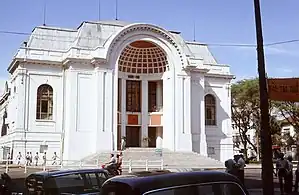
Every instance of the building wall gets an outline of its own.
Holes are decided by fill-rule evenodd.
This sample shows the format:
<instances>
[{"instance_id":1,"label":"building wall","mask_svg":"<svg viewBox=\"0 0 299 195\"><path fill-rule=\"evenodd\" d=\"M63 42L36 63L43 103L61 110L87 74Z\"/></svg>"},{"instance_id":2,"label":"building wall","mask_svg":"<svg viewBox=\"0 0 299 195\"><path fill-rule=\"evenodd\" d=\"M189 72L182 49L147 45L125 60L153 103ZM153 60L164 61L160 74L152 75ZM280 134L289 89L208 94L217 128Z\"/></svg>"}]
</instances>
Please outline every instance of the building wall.
<instances>
[{"instance_id":1,"label":"building wall","mask_svg":"<svg viewBox=\"0 0 299 195\"><path fill-rule=\"evenodd\" d=\"M65 159L73 160L82 158L98 151L108 151L115 150L117 146L117 108L118 70L116 65L121 51L131 42L139 40L151 41L162 48L167 54L171 69L163 75L163 147L175 151L195 151L223 161L232 156L232 143L230 117L230 92L228 86L230 78L228 67L220 66L216 69L217 65L206 65L202 63L215 63L207 48L201 48L201 44L195 44L192 48L193 54L188 46L183 42L173 38L170 33L160 28L143 24L136 24L123 28L108 27L114 33L112 36L105 34L106 41L93 42L82 42L90 33L98 35L102 25L85 24L77 31L83 38L73 43L85 48L72 47L71 42L64 42L59 39L54 39L49 41L36 39L32 36L27 46L19 49L15 59L26 59L26 64L20 60L17 70L12 71L10 82L13 92L9 100L8 113L11 133L1 139L2 143L7 144L14 148L14 157L19 151L23 154L28 151L35 153L41 145L49 145L48 154L51 155L55 151ZM53 120L36 120L36 96L37 88L42 84L50 84L54 91L53 103L54 107ZM204 126L204 96L209 93L215 96L217 104L217 126ZM53 33L63 31L68 34L77 34L76 30L55 30L44 27L34 32ZM185 70L191 67L197 69L209 69L209 74L216 74L216 76L193 73ZM142 124L147 124L148 116L146 103L142 109ZM146 126L142 126L142 136L147 136ZM146 81L142 81L142 86L146 88ZM201 52L202 56L198 57L196 52ZM192 56L188 62L187 56ZM226 79L220 77L228 75ZM90 25L93 29L88 29Z\"/></svg>"},{"instance_id":2,"label":"building wall","mask_svg":"<svg viewBox=\"0 0 299 195\"><path fill-rule=\"evenodd\" d=\"M207 140L207 150L208 156L219 160L224 161L228 159L233 157L233 142L232 137L231 114L231 108L230 83L230 79L210 77L205 77L205 95L209 94L213 95L216 99L216 126L210 126L206 125L205 129Z\"/></svg>"}]
</instances>

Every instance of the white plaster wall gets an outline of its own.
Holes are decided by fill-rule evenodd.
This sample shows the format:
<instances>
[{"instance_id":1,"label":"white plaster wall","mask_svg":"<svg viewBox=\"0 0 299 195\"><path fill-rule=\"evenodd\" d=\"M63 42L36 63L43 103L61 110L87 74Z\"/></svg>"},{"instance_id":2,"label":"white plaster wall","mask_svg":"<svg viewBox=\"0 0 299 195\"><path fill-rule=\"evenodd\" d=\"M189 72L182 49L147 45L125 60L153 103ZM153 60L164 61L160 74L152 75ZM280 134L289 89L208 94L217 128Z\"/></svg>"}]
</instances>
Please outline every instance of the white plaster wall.
<instances>
[{"instance_id":1,"label":"white plaster wall","mask_svg":"<svg viewBox=\"0 0 299 195\"><path fill-rule=\"evenodd\" d=\"M193 151L201 154L202 155L207 156L207 144L206 140L205 123L204 92L204 75L201 73L192 73L191 78L191 106L192 104L191 111L191 125L192 131L191 129L192 135L192 149Z\"/></svg>"},{"instance_id":2,"label":"white plaster wall","mask_svg":"<svg viewBox=\"0 0 299 195\"><path fill-rule=\"evenodd\" d=\"M216 100L216 126L207 126L206 124L207 145L208 156L219 160L223 162L228 159L233 157L233 142L232 137L231 114L231 99L229 85L229 79L219 78L205 77L205 94L211 94L215 96Z\"/></svg>"},{"instance_id":3,"label":"white plaster wall","mask_svg":"<svg viewBox=\"0 0 299 195\"><path fill-rule=\"evenodd\" d=\"M77 160L94 153L98 151L112 151L112 123L113 115L112 111L113 93L113 72L110 70L98 68L95 69L91 64L73 64L66 72L66 93L65 128L64 153L64 159L73 160Z\"/></svg>"},{"instance_id":4,"label":"white plaster wall","mask_svg":"<svg viewBox=\"0 0 299 195\"><path fill-rule=\"evenodd\" d=\"M64 150L63 159L72 160L77 160L94 152L93 150L95 141L94 137L95 129L95 118L94 118L96 109L95 104L95 94L94 73L90 66L87 68L84 64L72 64L66 71L65 75L66 79L65 100L65 127Z\"/></svg>"},{"instance_id":5,"label":"white plaster wall","mask_svg":"<svg viewBox=\"0 0 299 195\"><path fill-rule=\"evenodd\" d=\"M55 133L62 133L62 108L63 96L62 75L62 71L61 67L52 67L48 66L36 65L31 64L26 66L28 72L27 75L27 89L26 93L29 94L28 99L29 97L28 104L28 110L26 114L26 125L25 127L26 131L36 132ZM43 84L49 84L53 89L53 120L40 120L36 119L37 92L38 87Z\"/></svg>"},{"instance_id":6,"label":"white plaster wall","mask_svg":"<svg viewBox=\"0 0 299 195\"><path fill-rule=\"evenodd\" d=\"M175 138L176 134L175 129L175 123L174 119L175 117L174 115L176 111L175 108L174 96L175 96L175 83L173 72L168 71L164 73L163 78L163 117L162 121L163 125L163 148L167 148L173 151L175 150Z\"/></svg>"},{"instance_id":7,"label":"white plaster wall","mask_svg":"<svg viewBox=\"0 0 299 195\"><path fill-rule=\"evenodd\" d=\"M175 90L175 129L176 133L175 138L176 141L175 148L176 151L180 151L191 152L192 150L191 126L190 124L191 122L191 116L190 103L191 99L190 92L190 76L185 73L180 73L182 74L176 75L174 90ZM168 98L170 96L166 95L164 95ZM167 111L163 109L164 113Z\"/></svg>"}]
</instances>

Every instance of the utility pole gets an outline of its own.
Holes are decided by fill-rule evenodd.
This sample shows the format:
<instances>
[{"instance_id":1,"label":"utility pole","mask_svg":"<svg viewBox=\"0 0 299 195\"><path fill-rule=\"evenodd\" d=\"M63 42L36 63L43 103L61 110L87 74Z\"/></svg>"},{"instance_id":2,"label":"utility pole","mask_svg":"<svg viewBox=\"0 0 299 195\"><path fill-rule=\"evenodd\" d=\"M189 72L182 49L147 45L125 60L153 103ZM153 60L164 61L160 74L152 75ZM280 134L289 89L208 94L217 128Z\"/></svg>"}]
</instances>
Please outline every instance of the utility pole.
<instances>
[{"instance_id":1,"label":"utility pole","mask_svg":"<svg viewBox=\"0 0 299 195\"><path fill-rule=\"evenodd\" d=\"M260 1L258 0L254 0L255 21L256 25L257 49L258 68L259 78L260 99L261 121L261 134L260 139L261 137L262 171L263 191L263 195L274 195L273 176L272 148L272 143L270 131L269 120L269 108L267 86L267 81L266 77L265 64L263 44L262 24L261 20Z\"/></svg>"}]
</instances>

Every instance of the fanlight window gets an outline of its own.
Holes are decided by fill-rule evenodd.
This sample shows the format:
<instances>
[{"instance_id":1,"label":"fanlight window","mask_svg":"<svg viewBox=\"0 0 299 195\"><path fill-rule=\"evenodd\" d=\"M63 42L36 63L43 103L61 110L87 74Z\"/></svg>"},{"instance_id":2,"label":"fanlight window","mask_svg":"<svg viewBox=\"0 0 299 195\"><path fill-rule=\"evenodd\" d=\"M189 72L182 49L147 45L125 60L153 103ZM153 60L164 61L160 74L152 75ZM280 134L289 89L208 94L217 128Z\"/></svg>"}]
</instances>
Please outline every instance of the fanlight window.
<instances>
[{"instance_id":1,"label":"fanlight window","mask_svg":"<svg viewBox=\"0 0 299 195\"><path fill-rule=\"evenodd\" d=\"M50 85L46 84L42 84L44 85L40 85L37 90L37 98L36 115L36 119L45 120L52 120L53 118L53 89Z\"/></svg>"},{"instance_id":2,"label":"fanlight window","mask_svg":"<svg viewBox=\"0 0 299 195\"><path fill-rule=\"evenodd\" d=\"M208 125L216 125L216 101L214 96L210 94L209 94L205 96L205 124Z\"/></svg>"}]
</instances>

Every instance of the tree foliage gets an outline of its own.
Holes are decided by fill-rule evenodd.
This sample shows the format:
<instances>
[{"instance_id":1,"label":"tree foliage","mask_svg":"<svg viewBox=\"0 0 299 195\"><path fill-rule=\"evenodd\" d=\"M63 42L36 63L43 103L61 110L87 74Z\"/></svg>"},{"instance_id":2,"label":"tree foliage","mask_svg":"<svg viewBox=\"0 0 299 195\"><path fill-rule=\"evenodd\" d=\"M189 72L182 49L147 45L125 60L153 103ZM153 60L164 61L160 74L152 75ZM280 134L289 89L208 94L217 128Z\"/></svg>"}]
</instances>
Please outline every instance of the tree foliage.
<instances>
[{"instance_id":1,"label":"tree foliage","mask_svg":"<svg viewBox=\"0 0 299 195\"><path fill-rule=\"evenodd\" d=\"M296 134L299 134L299 104L294 102L276 102L274 103L277 109L279 114L291 125L294 127Z\"/></svg>"},{"instance_id":2,"label":"tree foliage","mask_svg":"<svg viewBox=\"0 0 299 195\"><path fill-rule=\"evenodd\" d=\"M242 80L232 85L232 91L231 89L232 97L232 119L233 127L238 130L240 135L242 144L243 144L245 153L244 156L248 153L246 153L248 145L252 146L253 149L258 153L259 153L256 143L258 142L258 140L254 143L248 138L247 134L249 130L254 129L256 130L256 137L260 137L260 126L261 114L260 109L259 90L259 86L258 79L250 79L246 80ZM274 141L277 142L281 139L280 137L281 125L279 121L277 121L277 117L274 115L270 115L270 132ZM269 113L273 113L274 107L274 103L273 105L270 101L269 106Z\"/></svg>"},{"instance_id":3,"label":"tree foliage","mask_svg":"<svg viewBox=\"0 0 299 195\"><path fill-rule=\"evenodd\" d=\"M232 122L235 129L238 129L244 149L244 152L247 153L248 144L251 145L254 150L257 151L257 148L254 142L253 144L249 138L248 138L247 134L249 130L254 128L256 121L255 117L256 113L253 113L259 108L258 93L259 95L258 88L258 83L256 79L251 80L243 80L236 83L232 85L231 94L232 92ZM246 153L244 156L246 157Z\"/></svg>"}]
</instances>

